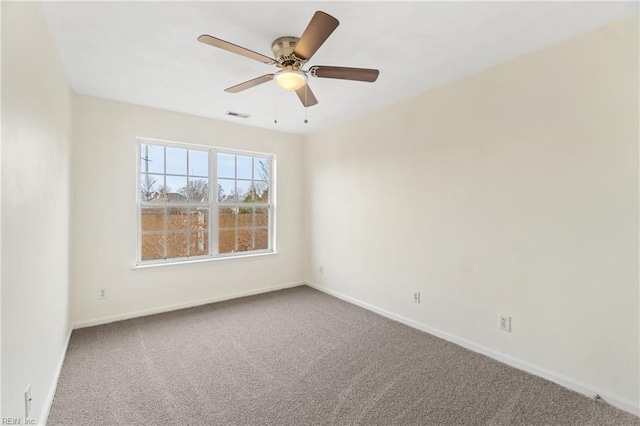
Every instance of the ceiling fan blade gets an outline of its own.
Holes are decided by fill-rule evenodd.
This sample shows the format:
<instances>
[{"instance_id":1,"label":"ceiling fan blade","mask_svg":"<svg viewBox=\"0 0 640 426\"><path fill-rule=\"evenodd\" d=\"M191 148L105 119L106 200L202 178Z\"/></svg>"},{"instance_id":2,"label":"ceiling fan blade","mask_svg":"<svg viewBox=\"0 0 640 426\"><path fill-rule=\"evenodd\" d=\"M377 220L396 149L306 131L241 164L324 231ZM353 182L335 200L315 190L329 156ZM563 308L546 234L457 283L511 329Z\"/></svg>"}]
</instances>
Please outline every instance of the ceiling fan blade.
<instances>
[{"instance_id":1,"label":"ceiling fan blade","mask_svg":"<svg viewBox=\"0 0 640 426\"><path fill-rule=\"evenodd\" d=\"M268 74L252 79L226 89L225 88L225 92L232 93L237 93L256 86L269 81L273 79L274 74Z\"/></svg>"},{"instance_id":2,"label":"ceiling fan blade","mask_svg":"<svg viewBox=\"0 0 640 426\"><path fill-rule=\"evenodd\" d=\"M295 91L300 100L305 107L309 107L317 104L318 102L315 96L311 90L308 84L302 87Z\"/></svg>"},{"instance_id":3,"label":"ceiling fan blade","mask_svg":"<svg viewBox=\"0 0 640 426\"><path fill-rule=\"evenodd\" d=\"M270 64L275 63L275 60L269 57L226 41L205 34L198 37L198 41L224 50L244 56L266 64Z\"/></svg>"},{"instance_id":4,"label":"ceiling fan blade","mask_svg":"<svg viewBox=\"0 0 640 426\"><path fill-rule=\"evenodd\" d=\"M310 22L300 38L293 52L296 57L306 61L310 59L313 55L337 27L339 25L339 21L335 18L322 11L316 11Z\"/></svg>"},{"instance_id":5,"label":"ceiling fan blade","mask_svg":"<svg viewBox=\"0 0 640 426\"><path fill-rule=\"evenodd\" d=\"M375 82L379 75L379 70L373 69L353 68L347 67L325 66L312 66L309 70L312 75L316 77L351 80L369 82Z\"/></svg>"}]
</instances>

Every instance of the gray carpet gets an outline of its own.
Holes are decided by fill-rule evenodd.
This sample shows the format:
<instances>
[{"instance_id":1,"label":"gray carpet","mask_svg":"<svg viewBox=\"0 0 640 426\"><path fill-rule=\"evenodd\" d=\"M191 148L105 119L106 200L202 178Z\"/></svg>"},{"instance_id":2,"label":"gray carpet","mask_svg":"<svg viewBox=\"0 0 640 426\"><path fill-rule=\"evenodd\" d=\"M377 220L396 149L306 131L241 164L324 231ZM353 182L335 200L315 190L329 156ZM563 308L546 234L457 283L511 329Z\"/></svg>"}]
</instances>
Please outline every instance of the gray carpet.
<instances>
[{"instance_id":1,"label":"gray carpet","mask_svg":"<svg viewBox=\"0 0 640 426\"><path fill-rule=\"evenodd\" d=\"M333 424L394 425L502 425L517 424L614 425L640 425L640 420L634 416L483 356L306 287L299 287L281 291L74 331L72 337L49 418L49 425L325 425Z\"/></svg>"}]
</instances>

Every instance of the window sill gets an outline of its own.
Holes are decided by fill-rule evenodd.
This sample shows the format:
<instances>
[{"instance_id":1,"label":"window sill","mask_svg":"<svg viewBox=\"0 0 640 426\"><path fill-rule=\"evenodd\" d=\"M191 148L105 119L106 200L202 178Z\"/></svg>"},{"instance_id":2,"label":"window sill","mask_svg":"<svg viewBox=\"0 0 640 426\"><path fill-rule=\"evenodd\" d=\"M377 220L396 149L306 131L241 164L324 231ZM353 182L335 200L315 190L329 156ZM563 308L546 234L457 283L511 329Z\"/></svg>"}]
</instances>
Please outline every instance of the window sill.
<instances>
[{"instance_id":1,"label":"window sill","mask_svg":"<svg viewBox=\"0 0 640 426\"><path fill-rule=\"evenodd\" d=\"M275 251L270 252L258 253L251 254L223 256L207 258L203 258L190 260L185 260L151 263L146 263L134 265L131 269L134 270L148 269L152 268L179 265L196 264L201 263L216 262L234 260L245 260L276 255L279 253Z\"/></svg>"}]
</instances>

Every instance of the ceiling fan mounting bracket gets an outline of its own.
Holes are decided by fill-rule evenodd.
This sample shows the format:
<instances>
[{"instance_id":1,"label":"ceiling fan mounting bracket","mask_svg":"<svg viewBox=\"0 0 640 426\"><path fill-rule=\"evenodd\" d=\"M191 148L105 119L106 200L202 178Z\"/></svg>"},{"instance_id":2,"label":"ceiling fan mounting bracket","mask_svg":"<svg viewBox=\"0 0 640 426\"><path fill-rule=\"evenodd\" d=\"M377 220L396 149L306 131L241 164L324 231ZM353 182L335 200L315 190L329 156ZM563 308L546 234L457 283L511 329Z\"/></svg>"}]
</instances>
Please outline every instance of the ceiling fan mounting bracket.
<instances>
[{"instance_id":1,"label":"ceiling fan mounting bracket","mask_svg":"<svg viewBox=\"0 0 640 426\"><path fill-rule=\"evenodd\" d=\"M306 61L302 60L294 55L293 52L300 39L298 37L288 36L277 38L272 44L272 48L275 58L276 66L282 68L287 67L291 67L294 69L299 69Z\"/></svg>"}]
</instances>

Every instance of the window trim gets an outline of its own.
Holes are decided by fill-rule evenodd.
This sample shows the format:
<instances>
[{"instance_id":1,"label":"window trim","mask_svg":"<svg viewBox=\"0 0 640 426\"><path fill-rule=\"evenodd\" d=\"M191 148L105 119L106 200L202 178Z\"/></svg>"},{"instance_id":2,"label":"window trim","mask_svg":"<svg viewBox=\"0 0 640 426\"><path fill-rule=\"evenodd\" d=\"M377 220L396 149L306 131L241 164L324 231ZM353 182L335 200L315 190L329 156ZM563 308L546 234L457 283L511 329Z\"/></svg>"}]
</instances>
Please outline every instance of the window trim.
<instances>
[{"instance_id":1,"label":"window trim","mask_svg":"<svg viewBox=\"0 0 640 426\"><path fill-rule=\"evenodd\" d=\"M227 259L238 259L264 256L277 253L276 248L276 192L275 188L276 162L276 155L272 153L245 150L182 142L170 141L145 137L136 137L136 183L135 187L136 215L136 257L133 268L134 269L163 265L197 263ZM140 190L142 169L141 171L142 145L150 145L185 149L202 150L209 152L209 201L206 205L209 209L209 254L195 256L157 259L142 261L142 245L141 212L143 205L150 206L142 201ZM246 207L267 207L269 212L268 223L268 248L260 250L242 251L230 253L219 253L218 239L219 233L219 207L227 205L235 207L241 203L219 203L216 190L218 185L217 166L217 157L219 153L231 155L242 155L267 158L269 162L269 199L267 204L251 203ZM174 206L181 203L154 202L152 206L161 207ZM191 207L204 206L203 203L185 203L185 206ZM165 172L166 170L166 155L165 157Z\"/></svg>"}]
</instances>

